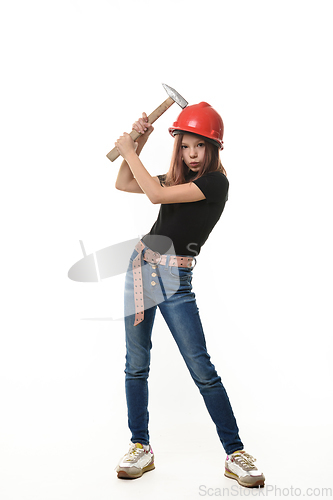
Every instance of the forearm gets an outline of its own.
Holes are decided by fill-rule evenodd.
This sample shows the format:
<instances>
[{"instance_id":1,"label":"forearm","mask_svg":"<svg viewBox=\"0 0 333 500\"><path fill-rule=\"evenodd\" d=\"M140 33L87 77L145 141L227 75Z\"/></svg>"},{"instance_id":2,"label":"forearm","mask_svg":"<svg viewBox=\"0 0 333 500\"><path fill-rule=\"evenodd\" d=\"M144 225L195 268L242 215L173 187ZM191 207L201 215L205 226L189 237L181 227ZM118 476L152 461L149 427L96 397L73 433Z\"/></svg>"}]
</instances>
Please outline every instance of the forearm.
<instances>
[{"instance_id":1,"label":"forearm","mask_svg":"<svg viewBox=\"0 0 333 500\"><path fill-rule=\"evenodd\" d=\"M126 160L123 160L120 167L117 177L115 186L117 189L121 189L126 188L127 185L132 181L134 177L132 172ZM148 139L147 137L139 137L137 141L138 145L137 148L136 153L139 157L139 155Z\"/></svg>"},{"instance_id":2,"label":"forearm","mask_svg":"<svg viewBox=\"0 0 333 500\"><path fill-rule=\"evenodd\" d=\"M163 188L156 182L146 169L139 158L136 152L132 151L126 156L126 161L132 174L136 180L141 189L147 196L152 203L159 203L160 192Z\"/></svg>"}]
</instances>

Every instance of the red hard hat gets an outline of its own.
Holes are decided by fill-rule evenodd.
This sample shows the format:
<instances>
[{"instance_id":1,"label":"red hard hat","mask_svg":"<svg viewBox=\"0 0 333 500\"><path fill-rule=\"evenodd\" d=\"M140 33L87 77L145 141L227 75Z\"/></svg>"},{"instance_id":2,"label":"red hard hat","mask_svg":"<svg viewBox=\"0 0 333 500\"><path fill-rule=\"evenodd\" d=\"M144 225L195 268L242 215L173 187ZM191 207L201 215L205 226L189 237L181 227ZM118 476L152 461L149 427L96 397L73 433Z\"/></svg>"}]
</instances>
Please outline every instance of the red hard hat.
<instances>
[{"instance_id":1,"label":"red hard hat","mask_svg":"<svg viewBox=\"0 0 333 500\"><path fill-rule=\"evenodd\" d=\"M208 139L208 140L216 145L221 149L223 149L223 141L224 125L221 117L207 102L201 102L201 103L185 107L181 112L177 119L169 129L170 134L174 136L179 133L184 132L188 132L196 134Z\"/></svg>"}]
</instances>

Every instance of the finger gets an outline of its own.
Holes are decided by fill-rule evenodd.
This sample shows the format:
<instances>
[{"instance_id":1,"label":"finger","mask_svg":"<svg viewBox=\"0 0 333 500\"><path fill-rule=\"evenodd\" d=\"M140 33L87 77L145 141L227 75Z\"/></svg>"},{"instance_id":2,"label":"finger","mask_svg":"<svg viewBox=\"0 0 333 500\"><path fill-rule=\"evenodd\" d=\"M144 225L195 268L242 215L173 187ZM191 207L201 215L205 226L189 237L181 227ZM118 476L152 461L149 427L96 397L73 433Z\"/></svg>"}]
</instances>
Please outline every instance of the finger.
<instances>
[{"instance_id":1,"label":"finger","mask_svg":"<svg viewBox=\"0 0 333 500\"><path fill-rule=\"evenodd\" d=\"M137 123L133 124L133 125L132 129L136 131L138 134L142 134L142 133L141 129Z\"/></svg>"},{"instance_id":2,"label":"finger","mask_svg":"<svg viewBox=\"0 0 333 500\"><path fill-rule=\"evenodd\" d=\"M141 131L142 129L143 133L147 130L147 122L143 121L145 120L141 118L140 121Z\"/></svg>"},{"instance_id":3,"label":"finger","mask_svg":"<svg viewBox=\"0 0 333 500\"><path fill-rule=\"evenodd\" d=\"M146 123L144 122L142 118L141 118L136 122L135 123L135 130L137 130L140 134L144 134L147 129L146 127Z\"/></svg>"},{"instance_id":4,"label":"finger","mask_svg":"<svg viewBox=\"0 0 333 500\"><path fill-rule=\"evenodd\" d=\"M154 128L152 124L148 123L146 124L147 128L147 134L149 134L149 135L153 132Z\"/></svg>"},{"instance_id":5,"label":"finger","mask_svg":"<svg viewBox=\"0 0 333 500\"><path fill-rule=\"evenodd\" d=\"M141 124L139 120L133 124L132 129L137 131L138 133L143 134L145 131L143 126L142 123Z\"/></svg>"}]
</instances>

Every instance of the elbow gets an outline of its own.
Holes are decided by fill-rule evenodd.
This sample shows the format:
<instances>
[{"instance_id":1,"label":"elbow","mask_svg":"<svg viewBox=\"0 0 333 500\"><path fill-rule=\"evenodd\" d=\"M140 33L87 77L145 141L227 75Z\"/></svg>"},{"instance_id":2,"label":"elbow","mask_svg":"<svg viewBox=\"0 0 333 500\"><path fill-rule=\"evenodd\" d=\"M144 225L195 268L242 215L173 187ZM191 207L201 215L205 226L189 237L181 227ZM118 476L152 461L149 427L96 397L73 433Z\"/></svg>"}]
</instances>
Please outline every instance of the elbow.
<instances>
[{"instance_id":1,"label":"elbow","mask_svg":"<svg viewBox=\"0 0 333 500\"><path fill-rule=\"evenodd\" d=\"M164 188L158 186L156 190L156 187L150 195L149 198L152 204L159 204L163 203L163 200Z\"/></svg>"},{"instance_id":2,"label":"elbow","mask_svg":"<svg viewBox=\"0 0 333 500\"><path fill-rule=\"evenodd\" d=\"M155 205L157 204L161 204L161 200L159 196L155 194L149 197L150 202Z\"/></svg>"}]
</instances>

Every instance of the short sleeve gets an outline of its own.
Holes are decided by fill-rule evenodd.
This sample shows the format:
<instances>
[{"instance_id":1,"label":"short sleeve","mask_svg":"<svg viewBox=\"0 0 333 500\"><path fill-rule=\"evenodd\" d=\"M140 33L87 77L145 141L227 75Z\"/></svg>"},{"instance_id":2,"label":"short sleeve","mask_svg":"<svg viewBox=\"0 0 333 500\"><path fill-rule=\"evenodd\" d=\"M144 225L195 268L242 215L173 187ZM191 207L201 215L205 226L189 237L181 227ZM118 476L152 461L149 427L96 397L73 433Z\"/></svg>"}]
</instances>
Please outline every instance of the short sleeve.
<instances>
[{"instance_id":1,"label":"short sleeve","mask_svg":"<svg viewBox=\"0 0 333 500\"><path fill-rule=\"evenodd\" d=\"M193 181L199 188L202 192L209 203L217 203L226 202L228 198L229 182L226 176L221 172L211 172Z\"/></svg>"},{"instance_id":2,"label":"short sleeve","mask_svg":"<svg viewBox=\"0 0 333 500\"><path fill-rule=\"evenodd\" d=\"M166 174L162 174L164 175L159 175L157 176L160 182L160 184L163 188L164 186L165 181L166 177Z\"/></svg>"}]
</instances>

